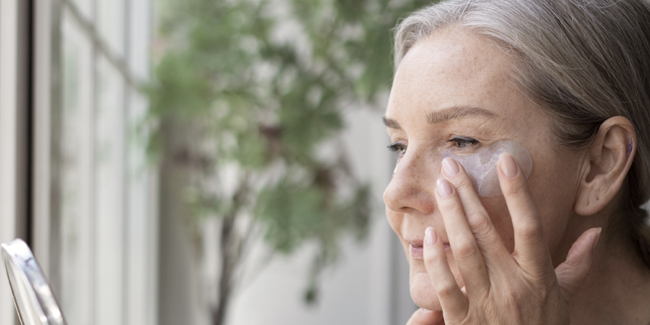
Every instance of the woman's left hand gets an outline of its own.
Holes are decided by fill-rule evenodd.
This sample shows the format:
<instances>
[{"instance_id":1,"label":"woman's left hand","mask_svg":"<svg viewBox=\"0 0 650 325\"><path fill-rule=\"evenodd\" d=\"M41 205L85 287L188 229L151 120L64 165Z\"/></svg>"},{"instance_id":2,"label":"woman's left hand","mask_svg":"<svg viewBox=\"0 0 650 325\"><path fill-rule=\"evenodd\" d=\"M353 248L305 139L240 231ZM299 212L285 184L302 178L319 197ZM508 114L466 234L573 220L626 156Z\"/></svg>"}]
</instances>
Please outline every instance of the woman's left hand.
<instances>
[{"instance_id":1,"label":"woman's left hand","mask_svg":"<svg viewBox=\"0 0 650 325\"><path fill-rule=\"evenodd\" d=\"M415 311L409 320L406 325L444 325L444 321L443 319L442 312L436 311L432 311L421 308Z\"/></svg>"},{"instance_id":2,"label":"woman's left hand","mask_svg":"<svg viewBox=\"0 0 650 325\"><path fill-rule=\"evenodd\" d=\"M564 263L554 268L540 218L535 207L525 179L512 156L504 154L500 157L498 171L500 184L513 224L515 245L513 254L507 250L461 165L448 158L443 162L445 178L437 182L436 199L443 218L450 246L465 288L459 287L449 266L443 243L432 228L427 228L424 246L424 260L426 268L443 310L444 324L570 324L568 303L589 271L594 247L600 235L600 227L586 230L574 243ZM412 324L427 324L422 321Z\"/></svg>"}]
</instances>

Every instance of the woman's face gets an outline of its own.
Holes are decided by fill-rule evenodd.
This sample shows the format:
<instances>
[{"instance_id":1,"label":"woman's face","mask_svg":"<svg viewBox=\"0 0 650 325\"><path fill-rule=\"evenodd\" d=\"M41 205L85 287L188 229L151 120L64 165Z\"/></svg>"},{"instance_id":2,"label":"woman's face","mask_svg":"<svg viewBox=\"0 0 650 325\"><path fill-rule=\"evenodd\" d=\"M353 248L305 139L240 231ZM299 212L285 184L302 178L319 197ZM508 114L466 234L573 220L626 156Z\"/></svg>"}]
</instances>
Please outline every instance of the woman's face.
<instances>
[{"instance_id":1,"label":"woman's face","mask_svg":"<svg viewBox=\"0 0 650 325\"><path fill-rule=\"evenodd\" d=\"M532 172L527 181L542 219L551 254L555 263L562 262L575 236L566 225L571 221L579 176L577 172L580 153L559 148L553 144L549 117L516 88L513 78L513 62L501 49L488 40L457 27L449 27L421 40L412 48L401 62L395 77L386 113L387 130L398 155L398 162L393 177L384 194L388 221L401 241L410 264L410 290L415 303L426 309L441 310L422 259L411 253L410 246L421 247L426 227L433 226L445 244L448 260L459 285L463 287L463 280L457 269L442 218L436 204L434 194L436 180L442 177L440 152L449 149L460 155L472 153L497 141L508 140L517 142L527 149L533 161ZM480 198L507 248L512 251L514 247L512 224L503 196Z\"/></svg>"}]
</instances>

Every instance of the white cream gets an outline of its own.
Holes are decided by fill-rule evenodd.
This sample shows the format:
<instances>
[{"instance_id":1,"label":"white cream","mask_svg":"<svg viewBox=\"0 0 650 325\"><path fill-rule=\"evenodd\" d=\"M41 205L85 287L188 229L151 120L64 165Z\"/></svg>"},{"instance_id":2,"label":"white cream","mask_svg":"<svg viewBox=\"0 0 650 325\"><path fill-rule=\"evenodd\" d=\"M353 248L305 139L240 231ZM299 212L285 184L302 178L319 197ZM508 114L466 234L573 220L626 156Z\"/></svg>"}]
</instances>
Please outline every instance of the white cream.
<instances>
[{"instance_id":1,"label":"white cream","mask_svg":"<svg viewBox=\"0 0 650 325\"><path fill-rule=\"evenodd\" d=\"M442 159L450 157L462 165L472 181L479 196L485 197L489 197L502 195L498 179L497 168L497 163L499 158L502 153L508 153L513 156L520 166L524 176L528 178L532 170L532 160L527 150L523 146L513 141L506 140L496 142L488 146L480 148L476 153L465 156L460 156L455 154L450 150L442 151Z\"/></svg>"}]
</instances>

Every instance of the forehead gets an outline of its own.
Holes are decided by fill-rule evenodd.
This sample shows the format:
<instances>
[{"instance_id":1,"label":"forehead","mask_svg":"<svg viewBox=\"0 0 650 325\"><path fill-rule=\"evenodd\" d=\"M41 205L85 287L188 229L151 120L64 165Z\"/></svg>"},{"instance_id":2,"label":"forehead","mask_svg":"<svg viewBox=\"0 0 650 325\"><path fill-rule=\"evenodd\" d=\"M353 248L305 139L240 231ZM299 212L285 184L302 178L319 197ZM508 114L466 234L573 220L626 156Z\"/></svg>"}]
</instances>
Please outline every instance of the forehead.
<instances>
[{"instance_id":1,"label":"forehead","mask_svg":"<svg viewBox=\"0 0 650 325\"><path fill-rule=\"evenodd\" d=\"M482 37L458 27L450 27L436 32L430 36L417 42L402 60L396 73L386 115L392 118L401 115L399 111L407 108L410 114L422 109L424 115L428 111L455 106L470 106L486 108L500 115L513 113L508 111L529 103L516 87L513 81L513 61L496 44Z\"/></svg>"}]
</instances>

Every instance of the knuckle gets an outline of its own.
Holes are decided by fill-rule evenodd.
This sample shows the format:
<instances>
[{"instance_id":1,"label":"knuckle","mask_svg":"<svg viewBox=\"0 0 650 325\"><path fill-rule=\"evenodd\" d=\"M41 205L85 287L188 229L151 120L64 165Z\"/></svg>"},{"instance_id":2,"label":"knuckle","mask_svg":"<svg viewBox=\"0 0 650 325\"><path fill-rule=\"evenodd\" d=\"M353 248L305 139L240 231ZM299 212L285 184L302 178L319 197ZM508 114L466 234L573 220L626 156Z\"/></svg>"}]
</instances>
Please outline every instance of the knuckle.
<instances>
[{"instance_id":1,"label":"knuckle","mask_svg":"<svg viewBox=\"0 0 650 325\"><path fill-rule=\"evenodd\" d=\"M509 293L504 293L502 299L501 299L506 305L515 307L519 305L521 302L516 296Z\"/></svg>"},{"instance_id":2,"label":"knuckle","mask_svg":"<svg viewBox=\"0 0 650 325\"><path fill-rule=\"evenodd\" d=\"M525 298L521 291L513 285L504 285L503 291L502 296L503 294L503 299L508 305L515 306L521 303L522 299L526 299Z\"/></svg>"},{"instance_id":3,"label":"knuckle","mask_svg":"<svg viewBox=\"0 0 650 325\"><path fill-rule=\"evenodd\" d=\"M464 260L468 260L474 258L478 255L478 250L476 244L473 240L467 239L463 239L458 241L455 248L452 246L454 252L454 256L459 259Z\"/></svg>"},{"instance_id":4,"label":"knuckle","mask_svg":"<svg viewBox=\"0 0 650 325\"><path fill-rule=\"evenodd\" d=\"M539 286L535 286L535 295L540 298L541 301L545 300L545 298L550 296L550 292L547 286L543 285L537 285Z\"/></svg>"},{"instance_id":5,"label":"knuckle","mask_svg":"<svg viewBox=\"0 0 650 325\"><path fill-rule=\"evenodd\" d=\"M482 212L477 212L471 213L468 217L468 222L475 236L484 236L488 234L491 229L491 223L488 216L485 212L481 211Z\"/></svg>"},{"instance_id":6,"label":"knuckle","mask_svg":"<svg viewBox=\"0 0 650 325\"><path fill-rule=\"evenodd\" d=\"M530 221L526 222L525 222L518 226L518 231L522 237L532 239L539 239L542 235L542 229L540 225L536 222Z\"/></svg>"},{"instance_id":7,"label":"knuckle","mask_svg":"<svg viewBox=\"0 0 650 325\"><path fill-rule=\"evenodd\" d=\"M438 284L436 288L436 293L437 293L439 297L444 298L451 297L454 293L456 289L457 285L454 281L454 283L448 282L445 282Z\"/></svg>"}]
</instances>

